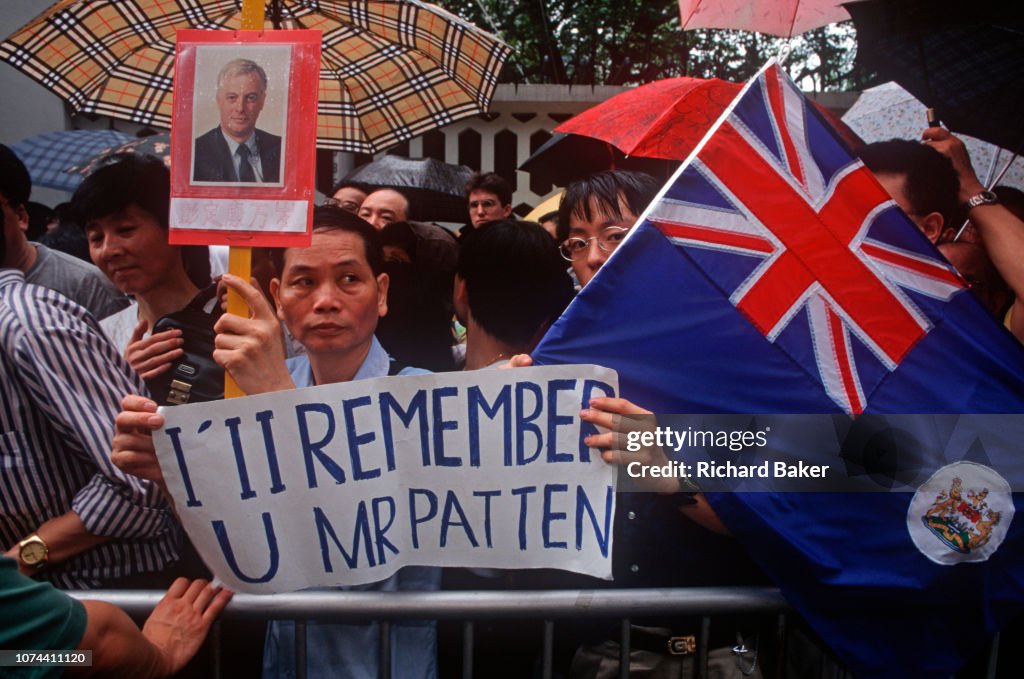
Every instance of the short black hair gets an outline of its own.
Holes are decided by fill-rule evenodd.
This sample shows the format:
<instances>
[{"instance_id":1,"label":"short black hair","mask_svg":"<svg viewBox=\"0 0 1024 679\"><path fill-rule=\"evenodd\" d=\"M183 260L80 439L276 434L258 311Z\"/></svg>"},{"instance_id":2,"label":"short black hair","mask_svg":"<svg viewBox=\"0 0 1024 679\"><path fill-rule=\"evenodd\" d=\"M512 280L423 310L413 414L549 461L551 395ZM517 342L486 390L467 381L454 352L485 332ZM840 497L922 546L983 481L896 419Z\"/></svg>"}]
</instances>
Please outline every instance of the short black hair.
<instances>
[{"instance_id":1,"label":"short black hair","mask_svg":"<svg viewBox=\"0 0 1024 679\"><path fill-rule=\"evenodd\" d=\"M959 180L951 160L929 145L920 142L902 139L891 140L866 144L857 150L857 154L871 172L897 174L906 176L905 190L906 196L914 213L921 216L937 211L943 218L943 226L956 228L963 219L963 212L958 200Z\"/></svg>"},{"instance_id":2,"label":"short black hair","mask_svg":"<svg viewBox=\"0 0 1024 679\"><path fill-rule=\"evenodd\" d=\"M476 173L469 179L466 185L466 196L468 200L470 194L474 191L485 191L495 194L503 207L512 203L512 189L509 183L502 177L493 171L487 173Z\"/></svg>"},{"instance_id":3,"label":"short black hair","mask_svg":"<svg viewBox=\"0 0 1024 679\"><path fill-rule=\"evenodd\" d=\"M31 179L26 167L19 157L7 146L0 144L0 194L13 206L21 206L28 202L32 186Z\"/></svg>"},{"instance_id":4,"label":"short black hair","mask_svg":"<svg viewBox=\"0 0 1024 679\"><path fill-rule=\"evenodd\" d=\"M593 218L591 206L592 199L596 206L610 216L622 218L619 206L620 195L631 212L638 216L645 210L660 188L659 183L651 176L641 172L621 170L605 170L573 182L567 187L559 205L556 239L560 244L569 236L570 220L572 216L589 221Z\"/></svg>"},{"instance_id":5,"label":"short black hair","mask_svg":"<svg viewBox=\"0 0 1024 679\"><path fill-rule=\"evenodd\" d=\"M367 195L372 192L373 188L372 186L364 183L348 180L342 180L334 186L331 192L331 197L338 191L343 188L354 188L367 194Z\"/></svg>"},{"instance_id":6,"label":"short black hair","mask_svg":"<svg viewBox=\"0 0 1024 679\"><path fill-rule=\"evenodd\" d=\"M375 277L384 272L383 248L378 230L368 222L354 214L337 206L329 205L314 207L313 216L313 232L319 232L339 230L358 235L363 240L366 259ZM275 275L279 277L283 274L285 251L289 248L277 248L272 251L271 256Z\"/></svg>"},{"instance_id":7,"label":"short black hair","mask_svg":"<svg viewBox=\"0 0 1024 679\"><path fill-rule=\"evenodd\" d=\"M558 317L572 298L573 287L564 262L550 236L538 223L504 219L483 224L461 246L457 268L458 275L465 283L469 306L474 319L486 331L501 341L530 349L539 339L546 327Z\"/></svg>"},{"instance_id":8,"label":"short black hair","mask_svg":"<svg viewBox=\"0 0 1024 679\"><path fill-rule=\"evenodd\" d=\"M71 199L73 218L84 230L91 221L117 214L134 205L148 213L166 231L169 227L170 173L162 160L143 154L120 154L85 178L75 191Z\"/></svg>"}]
</instances>

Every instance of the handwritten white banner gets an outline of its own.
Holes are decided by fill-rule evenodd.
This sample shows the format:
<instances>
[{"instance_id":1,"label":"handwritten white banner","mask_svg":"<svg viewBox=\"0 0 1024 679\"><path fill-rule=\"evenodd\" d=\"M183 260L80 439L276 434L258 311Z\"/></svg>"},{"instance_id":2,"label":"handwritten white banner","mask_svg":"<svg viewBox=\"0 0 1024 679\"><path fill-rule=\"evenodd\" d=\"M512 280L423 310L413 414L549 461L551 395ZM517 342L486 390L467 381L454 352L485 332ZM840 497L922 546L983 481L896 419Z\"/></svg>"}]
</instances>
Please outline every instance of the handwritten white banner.
<instances>
[{"instance_id":1,"label":"handwritten white banner","mask_svg":"<svg viewBox=\"0 0 1024 679\"><path fill-rule=\"evenodd\" d=\"M577 417L590 398L617 393L616 373L596 366L559 366L383 378L161 409L168 422L154 437L160 464L184 526L203 559L219 579L236 591L270 593L328 585L359 585L382 580L406 565L511 568L558 568L610 579L614 504L613 471L582 439L596 430Z\"/></svg>"}]
</instances>

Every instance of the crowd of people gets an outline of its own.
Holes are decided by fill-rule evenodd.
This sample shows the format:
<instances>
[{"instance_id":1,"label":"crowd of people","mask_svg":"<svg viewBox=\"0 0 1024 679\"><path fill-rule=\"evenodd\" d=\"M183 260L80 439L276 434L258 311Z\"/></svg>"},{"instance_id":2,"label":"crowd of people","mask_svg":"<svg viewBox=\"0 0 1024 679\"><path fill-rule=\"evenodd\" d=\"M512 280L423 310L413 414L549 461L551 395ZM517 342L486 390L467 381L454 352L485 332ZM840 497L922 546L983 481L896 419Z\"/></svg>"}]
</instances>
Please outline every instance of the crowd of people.
<instances>
[{"instance_id":1,"label":"crowd of people","mask_svg":"<svg viewBox=\"0 0 1024 679\"><path fill-rule=\"evenodd\" d=\"M255 251L252 282L226 273L218 281L241 296L251 311L247 317L223 314L207 250L168 244L169 174L161 160L123 157L87 176L61 214L61 227L74 223L85 239L91 264L28 238L30 178L20 159L0 146L0 191L4 233L0 282L0 352L4 377L0 390L0 538L6 553L0 560L0 617L19 622L0 629L0 648L93 649L94 665L130 676L168 676L184 667L231 594L212 585L176 519L153 449L152 432L164 426L155 401L175 403L161 385L183 359L197 353L229 374L247 395L384 376L529 365L529 353L571 300L603 267L661 187L651 176L608 169L570 184L546 226L514 218L511 187L497 173L476 174L466 186L466 225L454 232L432 223L408 220L413 207L400 188L340 184L326 204L315 209L310 247ZM986 190L975 174L962 142L942 128L928 128L920 142L894 140L860 148L859 156L914 224L952 263L990 314L1024 341L1024 193L1011 189ZM765 579L699 493L681 492L675 482L621 498L616 509L612 587L658 587L765 584ZM307 665L310 677L376 677L378 626L308 623ZM632 621L630 672L655 677L692 673L700 621L678 618ZM432 591L440 588L593 587L607 584L553 572L467 574L410 566L366 589L381 591ZM433 622L409 621L390 628L392 676L428 678L455 674L442 630ZM580 624L555 653L564 677L611 677L619 674L618 628ZM708 650L712 677L762 676L753 647L759 622L739 618L714 627ZM167 594L141 631L120 611L103 603L73 601L58 589L141 588L167 588ZM501 630L502 642L479 641L487 653L482 676L531 676L537 655L515 631ZM295 664L293 623L274 620L267 625L261 661L250 638L246 653L265 677L290 676ZM615 398L597 398L579 417L608 431L616 414L642 413L642 405ZM610 433L587 438L611 463L624 461ZM189 310L188 323L154 333L160 319Z\"/></svg>"}]
</instances>

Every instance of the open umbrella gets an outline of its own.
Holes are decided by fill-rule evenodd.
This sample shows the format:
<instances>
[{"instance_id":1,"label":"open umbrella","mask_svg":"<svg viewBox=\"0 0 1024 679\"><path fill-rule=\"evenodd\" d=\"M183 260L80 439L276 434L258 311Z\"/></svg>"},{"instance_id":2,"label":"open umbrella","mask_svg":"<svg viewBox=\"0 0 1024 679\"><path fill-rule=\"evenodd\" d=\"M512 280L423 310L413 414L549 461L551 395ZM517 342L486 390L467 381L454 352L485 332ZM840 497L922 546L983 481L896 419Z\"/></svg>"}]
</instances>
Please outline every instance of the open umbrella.
<instances>
[{"instance_id":1,"label":"open umbrella","mask_svg":"<svg viewBox=\"0 0 1024 679\"><path fill-rule=\"evenodd\" d=\"M898 84L891 82L864 90L852 107L843 116L842 120L867 143L896 138L918 140L926 123L926 107ZM980 179L987 185L995 175L1012 157L1011 153L994 145L967 135L961 135ZM1018 157L998 183L1024 189L1024 158Z\"/></svg>"},{"instance_id":2,"label":"open umbrella","mask_svg":"<svg viewBox=\"0 0 1024 679\"><path fill-rule=\"evenodd\" d=\"M66 168L67 172L87 176L97 169L112 161L115 157L128 153L147 155L162 160L166 166L170 168L170 134L166 132L139 138L135 138L113 147L105 149Z\"/></svg>"},{"instance_id":3,"label":"open umbrella","mask_svg":"<svg viewBox=\"0 0 1024 679\"><path fill-rule=\"evenodd\" d=\"M43 133L26 138L12 145L11 148L26 166L34 186L47 187L70 192L74 190L83 179L82 175L65 172L69 165L76 163L117 146L131 139L130 135L113 130L68 130Z\"/></svg>"},{"instance_id":4,"label":"open umbrella","mask_svg":"<svg viewBox=\"0 0 1024 679\"><path fill-rule=\"evenodd\" d=\"M458 119L487 110L499 72L510 51L500 40L440 8L417 0L267 0L267 27L319 29L323 34L317 145L323 148L372 153ZM0 58L37 80L68 101L76 112L95 113L170 128L175 34L179 28L236 29L240 24L240 2L233 0L62 0L0 44Z\"/></svg>"},{"instance_id":5,"label":"open umbrella","mask_svg":"<svg viewBox=\"0 0 1024 679\"><path fill-rule=\"evenodd\" d=\"M651 82L623 92L582 112L555 128L555 132L568 136L550 140L522 164L521 169L540 172L542 176L556 180L575 179L595 171L608 168L641 170L659 176L666 172L666 167L672 170L697 146L712 125L742 89L742 85L718 79L679 77ZM817 109L849 144L858 145L861 141L825 108L815 104ZM553 181L564 186L566 181Z\"/></svg>"},{"instance_id":6,"label":"open umbrella","mask_svg":"<svg viewBox=\"0 0 1024 679\"><path fill-rule=\"evenodd\" d=\"M837 0L678 0L683 30L702 28L720 28L756 31L789 38L815 28L850 19L849 15Z\"/></svg>"},{"instance_id":7,"label":"open umbrella","mask_svg":"<svg viewBox=\"0 0 1024 679\"><path fill-rule=\"evenodd\" d=\"M430 158L422 159L413 159L392 155L386 155L367 164L354 169L345 176L344 180L380 188L398 188L410 200L410 219L464 223L469 218L465 188L467 182L473 174L473 170L466 166L450 164Z\"/></svg>"},{"instance_id":8,"label":"open umbrella","mask_svg":"<svg viewBox=\"0 0 1024 679\"><path fill-rule=\"evenodd\" d=\"M854 20L858 41L857 59L867 68L897 82L926 105L935 109L938 115L951 130L979 138L1015 152L1024 150L1024 126L1020 122L1024 106L1024 19L1022 4L982 0L966 4L949 0L872 0L846 4Z\"/></svg>"}]
</instances>

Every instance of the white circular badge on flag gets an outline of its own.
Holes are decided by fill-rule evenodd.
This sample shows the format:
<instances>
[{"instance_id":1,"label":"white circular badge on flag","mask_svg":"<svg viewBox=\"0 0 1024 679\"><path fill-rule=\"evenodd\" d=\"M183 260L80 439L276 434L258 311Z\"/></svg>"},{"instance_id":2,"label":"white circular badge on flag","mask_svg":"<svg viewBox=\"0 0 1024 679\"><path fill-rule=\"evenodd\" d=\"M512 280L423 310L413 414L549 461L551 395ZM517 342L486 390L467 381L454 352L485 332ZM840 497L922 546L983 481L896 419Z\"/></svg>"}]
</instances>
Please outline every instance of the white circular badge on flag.
<instances>
[{"instance_id":1,"label":"white circular badge on flag","mask_svg":"<svg viewBox=\"0 0 1024 679\"><path fill-rule=\"evenodd\" d=\"M941 565L985 561L996 551L1004 539L1014 515L1014 506L1010 487L1006 480L992 468L972 462L958 462L941 468L919 487L909 507L907 518L908 531L916 547L931 560Z\"/></svg>"}]
</instances>

